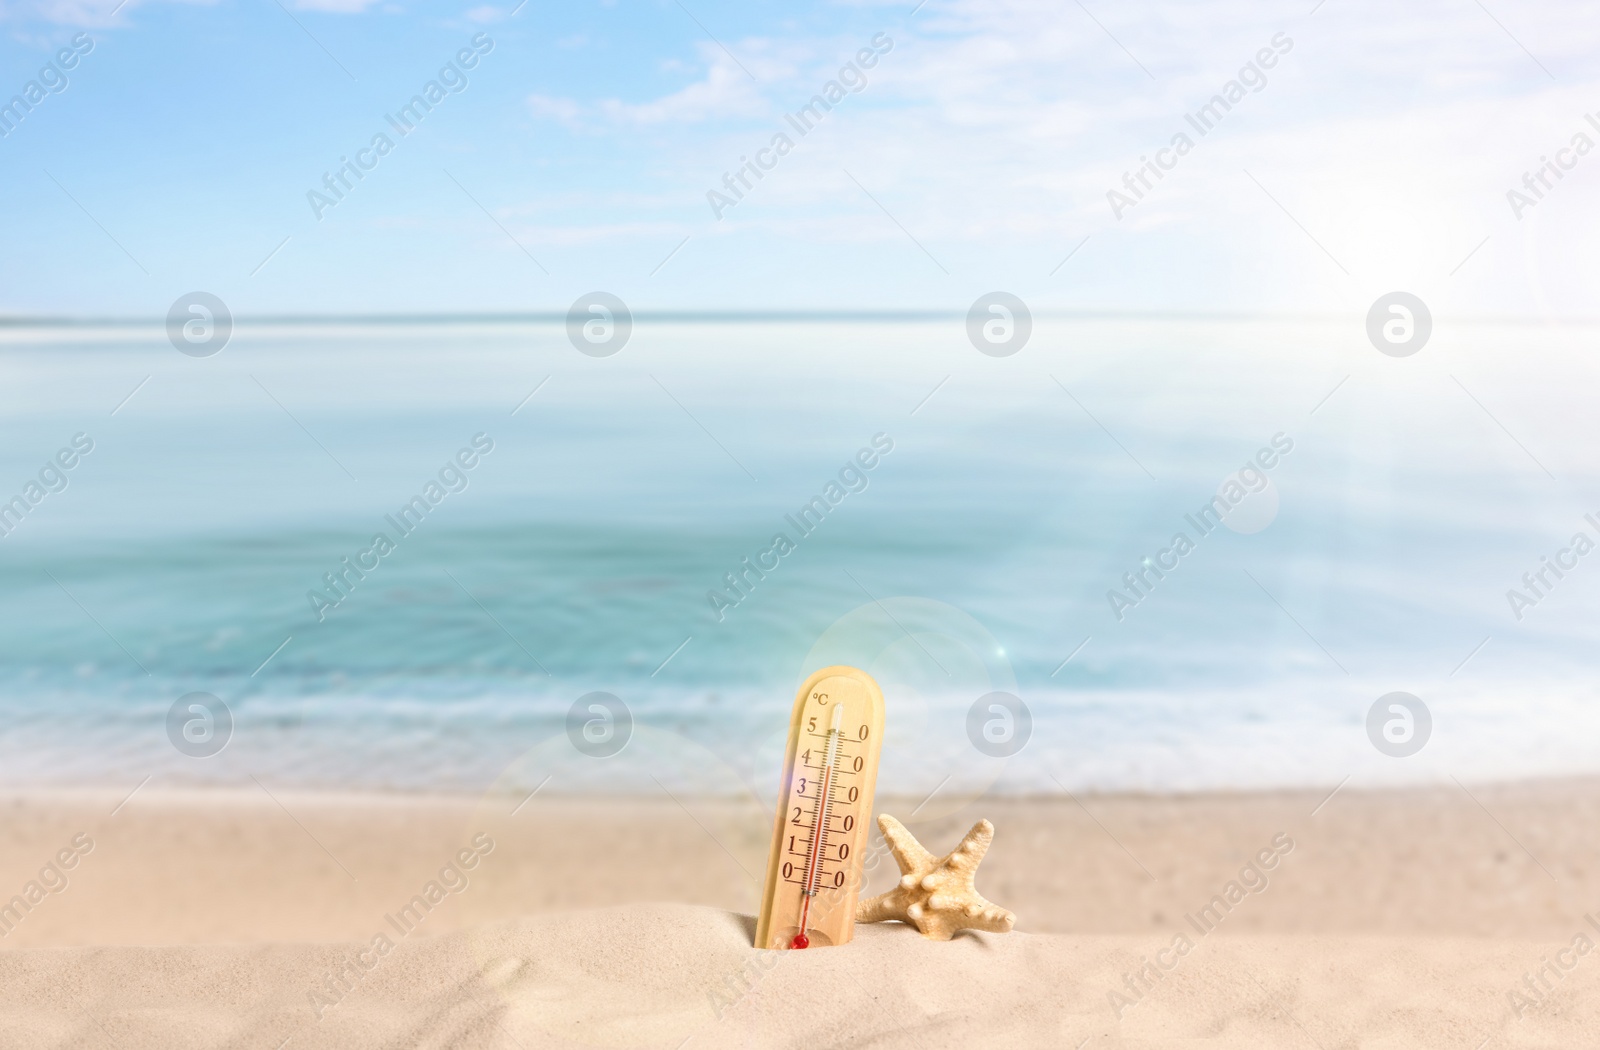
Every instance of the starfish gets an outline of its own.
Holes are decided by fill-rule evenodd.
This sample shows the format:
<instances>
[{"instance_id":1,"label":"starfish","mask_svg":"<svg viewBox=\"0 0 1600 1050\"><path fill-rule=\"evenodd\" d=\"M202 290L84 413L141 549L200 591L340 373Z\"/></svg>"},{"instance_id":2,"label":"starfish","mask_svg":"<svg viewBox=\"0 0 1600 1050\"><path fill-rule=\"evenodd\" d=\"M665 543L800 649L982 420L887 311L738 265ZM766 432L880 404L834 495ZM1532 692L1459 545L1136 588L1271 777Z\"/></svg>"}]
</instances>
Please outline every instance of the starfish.
<instances>
[{"instance_id":1,"label":"starfish","mask_svg":"<svg viewBox=\"0 0 1600 1050\"><path fill-rule=\"evenodd\" d=\"M896 889L858 904L856 921L869 923L894 919L915 925L925 938L948 941L960 929L973 929L999 933L1010 932L1016 919L1012 913L991 903L978 893L974 884L975 871L993 841L994 827L987 819L976 823L953 852L943 858L935 858L897 819L885 814L879 816L878 824L903 874Z\"/></svg>"}]
</instances>

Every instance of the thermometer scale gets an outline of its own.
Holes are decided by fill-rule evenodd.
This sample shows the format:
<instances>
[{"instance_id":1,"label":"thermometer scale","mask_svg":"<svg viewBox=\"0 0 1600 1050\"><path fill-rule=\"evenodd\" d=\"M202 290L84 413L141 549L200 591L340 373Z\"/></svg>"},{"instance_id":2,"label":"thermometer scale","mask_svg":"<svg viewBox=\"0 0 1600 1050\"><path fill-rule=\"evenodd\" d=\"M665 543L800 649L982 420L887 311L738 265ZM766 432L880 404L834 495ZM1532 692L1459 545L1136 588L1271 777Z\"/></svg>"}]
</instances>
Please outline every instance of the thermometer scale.
<instances>
[{"instance_id":1,"label":"thermometer scale","mask_svg":"<svg viewBox=\"0 0 1600 1050\"><path fill-rule=\"evenodd\" d=\"M876 682L863 671L836 665L814 673L799 690L792 712L777 814L755 944L759 948L792 949L845 944L853 937L854 917L872 811L884 719L884 701Z\"/></svg>"}]
</instances>

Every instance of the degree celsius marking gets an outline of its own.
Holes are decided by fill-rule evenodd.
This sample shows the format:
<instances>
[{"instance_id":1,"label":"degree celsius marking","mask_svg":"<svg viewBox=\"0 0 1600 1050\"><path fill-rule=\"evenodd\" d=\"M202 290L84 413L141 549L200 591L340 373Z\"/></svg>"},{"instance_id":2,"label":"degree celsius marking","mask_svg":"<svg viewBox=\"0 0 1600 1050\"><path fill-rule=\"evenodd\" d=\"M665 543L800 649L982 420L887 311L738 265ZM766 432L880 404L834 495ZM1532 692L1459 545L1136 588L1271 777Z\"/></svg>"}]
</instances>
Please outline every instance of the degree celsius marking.
<instances>
[{"instance_id":1,"label":"degree celsius marking","mask_svg":"<svg viewBox=\"0 0 1600 1050\"><path fill-rule=\"evenodd\" d=\"M834 705L827 737L828 748L822 784L817 795L813 823L816 827L811 837L810 851L803 877L803 891L804 899L799 924L799 930L792 942L792 948L802 949L809 946L809 939L805 934L811 903L816 893L819 873L818 864L820 853L824 848L829 829L827 823L831 809L834 767L837 763L844 707L842 702Z\"/></svg>"},{"instance_id":2,"label":"degree celsius marking","mask_svg":"<svg viewBox=\"0 0 1600 1050\"><path fill-rule=\"evenodd\" d=\"M884 700L876 681L858 668L834 665L812 673L798 690L791 713L780 792L783 808L776 815L762 907L755 938L756 947L782 949L841 945L853 939L855 901L860 890L862 861L868 835L884 724Z\"/></svg>"}]
</instances>

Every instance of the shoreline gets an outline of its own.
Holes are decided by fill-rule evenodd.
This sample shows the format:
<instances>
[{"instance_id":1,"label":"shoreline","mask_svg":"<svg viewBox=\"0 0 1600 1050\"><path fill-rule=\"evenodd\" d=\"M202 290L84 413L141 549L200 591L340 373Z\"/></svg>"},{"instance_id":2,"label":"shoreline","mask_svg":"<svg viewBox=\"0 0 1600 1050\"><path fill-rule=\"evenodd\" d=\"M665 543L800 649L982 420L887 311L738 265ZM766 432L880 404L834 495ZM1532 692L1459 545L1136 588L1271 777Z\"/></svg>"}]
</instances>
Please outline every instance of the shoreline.
<instances>
[{"instance_id":1,"label":"shoreline","mask_svg":"<svg viewBox=\"0 0 1600 1050\"><path fill-rule=\"evenodd\" d=\"M0 792L0 902L19 892L75 834L95 843L70 874L70 881L0 939L0 950L44 946L336 942L366 936L478 834L495 841L463 892L451 894L427 920L428 937L494 921L569 910L670 901L753 914L770 841L772 813L755 801L683 796L457 796L238 790L177 790L148 787L134 793L93 790ZM1576 918L1600 907L1600 846L1586 832L1600 816L1600 778L1417 789L1138 795L983 797L942 813L909 799L879 798L876 812L894 813L934 852L948 851L979 817L996 824L996 840L978 878L985 896L1018 914L1018 931L1069 935L1143 935L1179 929L1231 881L1253 884L1219 930L1226 935L1405 935L1569 938ZM1279 835L1294 843L1268 871L1240 874ZM863 894L886 890L896 874L891 864L873 872Z\"/></svg>"},{"instance_id":2,"label":"shoreline","mask_svg":"<svg viewBox=\"0 0 1600 1050\"><path fill-rule=\"evenodd\" d=\"M1104 801L1167 802L1184 800L1223 801L1268 797L1313 799L1319 802L1337 789L1337 795L1402 797L1460 790L1448 779L1358 786L1331 781L1314 785L1205 788L1190 790L1115 790L1081 789L1070 793L1078 798ZM396 789L274 786L273 795L322 803L381 804L437 803L442 804L476 803L487 797L516 799L513 793ZM0 782L0 808L14 801L119 801L130 796L128 784L106 782L90 784L78 780L69 785ZM258 787L230 782L213 784L191 781L165 787L143 786L133 792L140 798L158 798L165 802L221 803L266 799ZM1600 790L1600 771L1593 774L1563 774L1459 779L1474 790ZM658 793L622 792L566 792L554 787L538 797L574 802L624 803L653 801L665 797ZM1071 799L1063 791L986 792L980 799L1000 803L1048 803ZM922 803L923 795L877 793L878 809ZM748 796L677 792L675 796L712 803L744 801Z\"/></svg>"}]
</instances>

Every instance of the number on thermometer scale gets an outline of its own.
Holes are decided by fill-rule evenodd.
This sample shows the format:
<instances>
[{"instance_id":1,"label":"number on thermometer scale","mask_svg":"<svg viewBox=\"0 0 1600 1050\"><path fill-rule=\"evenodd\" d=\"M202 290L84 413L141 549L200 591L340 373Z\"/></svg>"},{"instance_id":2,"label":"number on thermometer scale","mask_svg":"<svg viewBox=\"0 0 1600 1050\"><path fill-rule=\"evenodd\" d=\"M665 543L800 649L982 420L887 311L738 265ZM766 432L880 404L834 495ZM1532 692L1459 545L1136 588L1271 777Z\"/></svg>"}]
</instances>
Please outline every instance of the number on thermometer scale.
<instances>
[{"instance_id":1,"label":"number on thermometer scale","mask_svg":"<svg viewBox=\"0 0 1600 1050\"><path fill-rule=\"evenodd\" d=\"M882 717L881 695L869 677L854 668L831 668L814 676L797 698L785 768L788 799L776 830L758 941L763 947L802 948L815 944L844 944L853 932L853 907L860 880L860 856L870 818Z\"/></svg>"}]
</instances>

